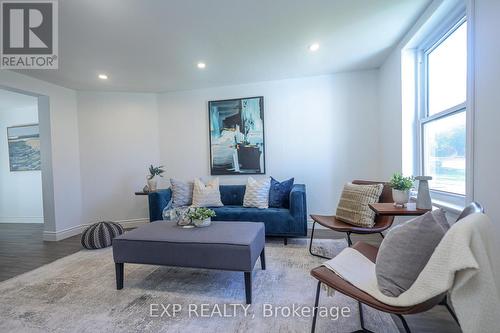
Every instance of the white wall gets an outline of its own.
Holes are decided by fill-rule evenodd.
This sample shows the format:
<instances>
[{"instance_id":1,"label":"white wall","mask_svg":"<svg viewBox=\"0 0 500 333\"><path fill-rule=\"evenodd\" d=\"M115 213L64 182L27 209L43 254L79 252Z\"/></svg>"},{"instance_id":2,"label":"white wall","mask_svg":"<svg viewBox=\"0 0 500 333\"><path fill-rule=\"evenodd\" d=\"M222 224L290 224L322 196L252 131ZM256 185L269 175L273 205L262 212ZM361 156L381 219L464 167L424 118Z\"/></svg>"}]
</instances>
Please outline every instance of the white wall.
<instances>
[{"instance_id":1,"label":"white wall","mask_svg":"<svg viewBox=\"0 0 500 333\"><path fill-rule=\"evenodd\" d=\"M342 74L256 83L196 90L165 93L159 95L160 143L161 162L166 166L167 176L180 179L190 179L209 176L208 101L251 96L264 96L266 163L267 175L281 180L294 176L297 183L304 183L307 187L309 213L328 214L334 212L343 184L355 178L376 179L379 173L378 166L378 139L380 130L378 124L378 71L363 71ZM245 183L247 176L220 176L221 183Z\"/></svg>"},{"instance_id":2,"label":"white wall","mask_svg":"<svg viewBox=\"0 0 500 333\"><path fill-rule=\"evenodd\" d=\"M498 131L500 124L500 96L499 92L500 80L500 41L498 37L498 31L500 31L500 1L475 0L475 31L473 39L475 54L475 128L474 153L474 198L485 206L486 212L494 221L500 234L500 209L499 200L500 178L498 171L498 165L500 165L500 138Z\"/></svg>"},{"instance_id":3,"label":"white wall","mask_svg":"<svg viewBox=\"0 0 500 333\"><path fill-rule=\"evenodd\" d=\"M401 51L397 49L392 52L379 71L379 118L380 130L379 134L380 152L379 168L381 178L388 179L395 172L402 170L402 131L401 126L402 122L401 83Z\"/></svg>"},{"instance_id":4,"label":"white wall","mask_svg":"<svg viewBox=\"0 0 500 333\"><path fill-rule=\"evenodd\" d=\"M41 141L42 163L42 169L44 224L44 238L50 240L61 238L75 230L79 230L81 223L81 200L80 167L77 118L76 95L74 91L42 81L17 73L5 70L0 70L0 87L16 89L39 96L39 117Z\"/></svg>"},{"instance_id":5,"label":"white wall","mask_svg":"<svg viewBox=\"0 0 500 333\"><path fill-rule=\"evenodd\" d=\"M4 108L0 99L0 223L43 223L42 184L41 175L41 171L31 171L11 172L9 164L9 154L7 138L7 127L28 124L34 124L38 123L37 97L27 97L14 93L7 93L12 95L8 108ZM21 96L15 104L16 95Z\"/></svg>"},{"instance_id":6,"label":"white wall","mask_svg":"<svg viewBox=\"0 0 500 333\"><path fill-rule=\"evenodd\" d=\"M145 178L150 164L157 164L159 157L159 136L157 98L155 94L111 93L79 92L77 96L78 104L78 121L80 150L83 218L84 223L90 223L102 220L109 220L125 222L148 219L147 196L135 196L134 192L142 189L146 182ZM163 129L168 130L169 126Z\"/></svg>"}]
</instances>

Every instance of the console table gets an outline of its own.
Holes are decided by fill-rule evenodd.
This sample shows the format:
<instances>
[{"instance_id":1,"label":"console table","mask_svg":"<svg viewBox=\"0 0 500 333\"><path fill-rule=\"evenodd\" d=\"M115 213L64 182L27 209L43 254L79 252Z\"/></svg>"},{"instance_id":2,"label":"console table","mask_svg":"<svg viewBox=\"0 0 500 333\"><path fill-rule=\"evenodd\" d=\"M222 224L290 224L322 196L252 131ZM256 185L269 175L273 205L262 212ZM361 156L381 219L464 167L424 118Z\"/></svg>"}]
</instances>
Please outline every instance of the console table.
<instances>
[{"instance_id":1,"label":"console table","mask_svg":"<svg viewBox=\"0 0 500 333\"><path fill-rule=\"evenodd\" d=\"M149 193L150 192L139 191L134 193L136 194L134 195L148 195Z\"/></svg>"}]
</instances>

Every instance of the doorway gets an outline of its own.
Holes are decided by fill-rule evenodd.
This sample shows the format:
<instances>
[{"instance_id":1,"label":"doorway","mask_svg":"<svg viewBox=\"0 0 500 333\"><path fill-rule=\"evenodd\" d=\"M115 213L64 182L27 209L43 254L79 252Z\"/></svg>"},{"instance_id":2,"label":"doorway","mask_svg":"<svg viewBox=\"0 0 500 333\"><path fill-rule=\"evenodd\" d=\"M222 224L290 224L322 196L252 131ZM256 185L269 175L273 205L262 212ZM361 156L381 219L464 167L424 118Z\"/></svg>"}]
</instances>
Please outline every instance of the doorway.
<instances>
[{"instance_id":1,"label":"doorway","mask_svg":"<svg viewBox=\"0 0 500 333\"><path fill-rule=\"evenodd\" d=\"M44 218L43 209L41 164L40 135L38 113L38 98L36 97L6 90L0 88L0 224L11 224L14 228L24 224L43 229Z\"/></svg>"}]
</instances>

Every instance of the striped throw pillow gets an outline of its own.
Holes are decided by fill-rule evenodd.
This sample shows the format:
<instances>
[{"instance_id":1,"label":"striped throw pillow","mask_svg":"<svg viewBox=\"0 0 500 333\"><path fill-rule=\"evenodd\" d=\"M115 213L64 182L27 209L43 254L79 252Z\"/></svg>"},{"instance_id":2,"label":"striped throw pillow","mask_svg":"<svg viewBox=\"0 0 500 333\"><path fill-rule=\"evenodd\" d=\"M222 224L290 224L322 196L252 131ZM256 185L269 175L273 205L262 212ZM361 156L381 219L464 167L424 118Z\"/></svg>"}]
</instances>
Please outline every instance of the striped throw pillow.
<instances>
[{"instance_id":1,"label":"striped throw pillow","mask_svg":"<svg viewBox=\"0 0 500 333\"><path fill-rule=\"evenodd\" d=\"M107 247L112 245L112 240L119 235L123 234L124 230L120 224L112 222L99 222L93 224L86 228L82 234L81 239L81 245L87 249L98 249Z\"/></svg>"},{"instance_id":2,"label":"striped throw pillow","mask_svg":"<svg viewBox=\"0 0 500 333\"><path fill-rule=\"evenodd\" d=\"M245 192L243 205L244 207L269 208L269 200L270 182L270 178L266 178L261 180L256 180L252 177L249 177L247 181Z\"/></svg>"},{"instance_id":3,"label":"striped throw pillow","mask_svg":"<svg viewBox=\"0 0 500 333\"><path fill-rule=\"evenodd\" d=\"M373 227L374 223L375 213L369 208L368 204L378 202L383 189L383 184L365 185L357 185L349 183L344 186L339 203L337 207L336 218L341 221L360 227Z\"/></svg>"},{"instance_id":4,"label":"striped throw pillow","mask_svg":"<svg viewBox=\"0 0 500 333\"><path fill-rule=\"evenodd\" d=\"M219 207L223 206L220 193L219 186L219 178L211 179L206 185L200 180L196 178L194 182L192 206L197 207Z\"/></svg>"}]
</instances>

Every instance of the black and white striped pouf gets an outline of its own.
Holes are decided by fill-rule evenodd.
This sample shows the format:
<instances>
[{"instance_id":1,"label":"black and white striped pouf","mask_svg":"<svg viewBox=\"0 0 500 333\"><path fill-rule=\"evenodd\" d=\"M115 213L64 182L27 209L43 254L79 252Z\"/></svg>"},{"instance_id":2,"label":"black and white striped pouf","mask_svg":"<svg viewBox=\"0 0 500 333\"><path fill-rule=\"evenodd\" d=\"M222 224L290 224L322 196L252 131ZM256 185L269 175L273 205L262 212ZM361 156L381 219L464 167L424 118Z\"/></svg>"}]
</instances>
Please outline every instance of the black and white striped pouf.
<instances>
[{"instance_id":1,"label":"black and white striped pouf","mask_svg":"<svg viewBox=\"0 0 500 333\"><path fill-rule=\"evenodd\" d=\"M123 234L124 230L120 224L113 222L106 221L102 222L95 223L86 228L82 234L81 243L85 248L90 249L98 249L107 247L112 245L112 239L119 235Z\"/></svg>"}]
</instances>

